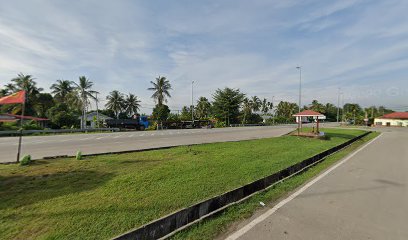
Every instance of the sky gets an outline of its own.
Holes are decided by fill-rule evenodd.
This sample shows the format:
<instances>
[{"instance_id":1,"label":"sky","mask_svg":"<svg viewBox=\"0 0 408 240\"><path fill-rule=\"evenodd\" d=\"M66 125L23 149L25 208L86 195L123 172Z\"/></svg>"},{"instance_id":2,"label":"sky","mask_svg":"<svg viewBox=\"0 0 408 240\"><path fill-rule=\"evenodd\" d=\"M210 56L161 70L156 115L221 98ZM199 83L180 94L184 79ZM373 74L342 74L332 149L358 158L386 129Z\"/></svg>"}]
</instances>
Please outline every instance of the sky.
<instances>
[{"instance_id":1,"label":"sky","mask_svg":"<svg viewBox=\"0 0 408 240\"><path fill-rule=\"evenodd\" d=\"M302 66L302 105L309 104L313 99L337 105L340 91L340 103L355 102L363 106L380 105L403 111L408 111L408 0L342 0L338 1L316 0L304 1L284 0L202 0L198 1L184 0L141 0L84 0L80 1L58 0L0 0L0 87L21 73L33 75L39 86L49 93L49 86L58 79L77 80L82 74L94 82L94 89L100 92L101 106L106 102L106 95L113 90L136 94L142 101L142 112L150 113L155 101L151 100L150 82L159 76L167 76L173 87L168 104L173 111L191 103L191 88L194 80L194 97L204 96L210 99L216 89L225 87L238 88L249 96L255 95L269 100L298 102L299 82L299 71L295 66Z\"/></svg>"}]
</instances>

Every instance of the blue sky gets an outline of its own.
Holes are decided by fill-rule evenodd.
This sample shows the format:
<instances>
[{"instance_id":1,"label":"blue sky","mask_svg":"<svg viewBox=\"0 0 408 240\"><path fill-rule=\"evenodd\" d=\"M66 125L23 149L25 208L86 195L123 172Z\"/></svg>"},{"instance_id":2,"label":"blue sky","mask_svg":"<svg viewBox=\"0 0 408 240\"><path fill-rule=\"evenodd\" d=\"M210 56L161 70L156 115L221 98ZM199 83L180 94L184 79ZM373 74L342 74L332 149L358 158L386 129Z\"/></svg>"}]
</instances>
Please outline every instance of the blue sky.
<instances>
[{"instance_id":1,"label":"blue sky","mask_svg":"<svg viewBox=\"0 0 408 240\"><path fill-rule=\"evenodd\" d=\"M4 85L18 73L32 74L46 91L56 79L77 80L80 75L88 76L95 84L95 90L101 91L102 99L112 90L134 93L141 98L144 112L149 112L154 103L150 97L149 82L159 75L167 76L173 86L172 97L168 103L171 109L179 109L191 102L191 81L195 80L195 96L205 96L210 98L215 89L226 87L239 88L248 95L297 102L299 76L296 66L301 64L303 85L302 101L305 105L314 99L337 104L337 93L340 86L344 102L356 102L365 106L381 104L399 110L408 110L408 13L408 1L402 0L377 1L373 0L311 1L232 0L196 1L179 0L171 1L148 0L144 1L122 0L109 1L105 0L66 1L58 0L17 0L9 1L1 0L0 5L0 86Z\"/></svg>"}]
</instances>

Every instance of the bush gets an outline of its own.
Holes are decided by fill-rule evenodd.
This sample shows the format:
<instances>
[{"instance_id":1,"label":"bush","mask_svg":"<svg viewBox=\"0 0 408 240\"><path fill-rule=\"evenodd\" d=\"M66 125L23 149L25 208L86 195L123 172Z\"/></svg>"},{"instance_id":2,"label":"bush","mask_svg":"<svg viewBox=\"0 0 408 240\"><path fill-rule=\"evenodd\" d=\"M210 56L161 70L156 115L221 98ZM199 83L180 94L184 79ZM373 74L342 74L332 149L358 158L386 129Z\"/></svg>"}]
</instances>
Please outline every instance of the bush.
<instances>
[{"instance_id":1,"label":"bush","mask_svg":"<svg viewBox=\"0 0 408 240\"><path fill-rule=\"evenodd\" d=\"M31 162L31 156L29 155L25 155L20 161L20 165L25 166L25 165L29 165Z\"/></svg>"},{"instance_id":2,"label":"bush","mask_svg":"<svg viewBox=\"0 0 408 240\"><path fill-rule=\"evenodd\" d=\"M18 127L16 122L6 122L4 123L0 123L0 129L1 131L5 130L3 131L8 130L19 130L19 124Z\"/></svg>"},{"instance_id":3,"label":"bush","mask_svg":"<svg viewBox=\"0 0 408 240\"><path fill-rule=\"evenodd\" d=\"M82 152L80 151L78 151L76 155L76 159L78 160L82 160L83 156L82 158Z\"/></svg>"},{"instance_id":4,"label":"bush","mask_svg":"<svg viewBox=\"0 0 408 240\"><path fill-rule=\"evenodd\" d=\"M157 130L157 122L155 121L153 122L151 122L146 130Z\"/></svg>"},{"instance_id":5,"label":"bush","mask_svg":"<svg viewBox=\"0 0 408 240\"><path fill-rule=\"evenodd\" d=\"M27 122L23 124L23 129L26 130L42 130L43 128L39 126L36 122L31 120L32 121Z\"/></svg>"},{"instance_id":6,"label":"bush","mask_svg":"<svg viewBox=\"0 0 408 240\"><path fill-rule=\"evenodd\" d=\"M221 128L226 127L226 123L222 121L217 121L214 125L215 128Z\"/></svg>"}]
</instances>

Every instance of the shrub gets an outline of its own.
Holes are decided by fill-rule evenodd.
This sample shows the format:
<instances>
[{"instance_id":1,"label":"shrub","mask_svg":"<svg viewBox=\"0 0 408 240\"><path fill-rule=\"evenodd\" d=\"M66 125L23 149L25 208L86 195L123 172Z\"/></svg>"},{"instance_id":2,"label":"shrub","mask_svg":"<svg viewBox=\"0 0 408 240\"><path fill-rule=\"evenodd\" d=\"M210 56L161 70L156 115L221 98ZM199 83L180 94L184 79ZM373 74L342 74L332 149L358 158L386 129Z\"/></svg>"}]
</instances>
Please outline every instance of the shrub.
<instances>
[{"instance_id":1,"label":"shrub","mask_svg":"<svg viewBox=\"0 0 408 240\"><path fill-rule=\"evenodd\" d=\"M20 165L25 166L25 165L29 165L31 162L31 156L29 155L25 155L20 161Z\"/></svg>"},{"instance_id":2,"label":"shrub","mask_svg":"<svg viewBox=\"0 0 408 240\"><path fill-rule=\"evenodd\" d=\"M221 128L226 127L226 123L222 121L217 121L214 126L216 128Z\"/></svg>"},{"instance_id":3,"label":"shrub","mask_svg":"<svg viewBox=\"0 0 408 240\"><path fill-rule=\"evenodd\" d=\"M80 151L78 151L76 155L76 159L78 160L82 160L83 156L82 158L82 152Z\"/></svg>"},{"instance_id":4,"label":"shrub","mask_svg":"<svg viewBox=\"0 0 408 240\"><path fill-rule=\"evenodd\" d=\"M155 121L153 122L151 122L146 130L157 130L157 122Z\"/></svg>"}]
</instances>

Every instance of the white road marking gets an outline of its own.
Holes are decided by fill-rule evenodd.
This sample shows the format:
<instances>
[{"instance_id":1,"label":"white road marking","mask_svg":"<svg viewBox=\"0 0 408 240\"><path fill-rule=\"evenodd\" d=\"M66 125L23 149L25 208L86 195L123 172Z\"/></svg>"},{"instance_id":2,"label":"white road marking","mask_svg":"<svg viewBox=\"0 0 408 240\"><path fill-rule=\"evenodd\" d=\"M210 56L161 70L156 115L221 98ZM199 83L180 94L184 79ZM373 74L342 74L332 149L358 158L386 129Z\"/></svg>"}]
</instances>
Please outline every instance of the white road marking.
<instances>
[{"instance_id":1,"label":"white road marking","mask_svg":"<svg viewBox=\"0 0 408 240\"><path fill-rule=\"evenodd\" d=\"M226 240L235 240L241 237L255 226L265 220L279 209L289 202L295 198L314 184L334 170L346 162L368 146L379 138L383 134L381 134L369 142L368 143L339 162L314 179L294 193L287 198L283 200L276 205L271 209L249 223L245 226L226 238Z\"/></svg>"},{"instance_id":2,"label":"white road marking","mask_svg":"<svg viewBox=\"0 0 408 240\"><path fill-rule=\"evenodd\" d=\"M134 134L130 134L128 137L130 138L134 136Z\"/></svg>"},{"instance_id":3,"label":"white road marking","mask_svg":"<svg viewBox=\"0 0 408 240\"><path fill-rule=\"evenodd\" d=\"M138 136L145 136L145 133L141 134Z\"/></svg>"},{"instance_id":4,"label":"white road marking","mask_svg":"<svg viewBox=\"0 0 408 240\"><path fill-rule=\"evenodd\" d=\"M105 137L99 137L95 139L99 140L103 138Z\"/></svg>"},{"instance_id":5,"label":"white road marking","mask_svg":"<svg viewBox=\"0 0 408 240\"><path fill-rule=\"evenodd\" d=\"M122 137L124 135L119 135L114 137L115 139L118 138Z\"/></svg>"},{"instance_id":6,"label":"white road marking","mask_svg":"<svg viewBox=\"0 0 408 240\"><path fill-rule=\"evenodd\" d=\"M89 137L80 139L78 140L87 140L95 138L93 137Z\"/></svg>"}]
</instances>

